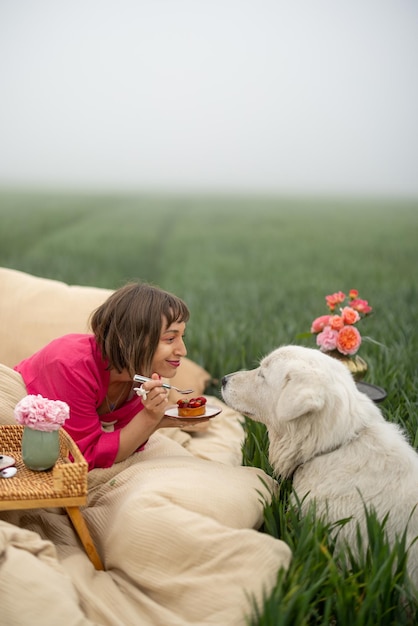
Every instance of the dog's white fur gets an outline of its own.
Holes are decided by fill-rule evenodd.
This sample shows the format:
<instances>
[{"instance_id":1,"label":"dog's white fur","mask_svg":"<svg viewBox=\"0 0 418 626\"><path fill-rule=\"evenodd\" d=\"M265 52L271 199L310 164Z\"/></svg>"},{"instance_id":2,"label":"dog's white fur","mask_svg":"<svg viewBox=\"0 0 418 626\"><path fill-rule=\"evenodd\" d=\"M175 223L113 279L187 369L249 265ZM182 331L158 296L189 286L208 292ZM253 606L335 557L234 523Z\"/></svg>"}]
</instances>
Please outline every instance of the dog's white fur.
<instances>
[{"instance_id":1,"label":"dog's white fur","mask_svg":"<svg viewBox=\"0 0 418 626\"><path fill-rule=\"evenodd\" d=\"M358 390L351 375L345 365L320 351L299 346L282 346L265 357L257 369L230 374L222 380L222 395L226 404L252 419L266 424L269 436L269 460L276 474L285 477L293 477L293 486L304 510L314 498L316 505L316 513L333 522L352 516L352 520L342 527L339 537L355 546L357 521L367 542L364 507L373 508L381 521L389 513L385 528L390 539L401 535L408 526L407 537L409 546L418 535L418 454L410 445L399 427L385 420L379 408L363 393ZM411 578L418 589L418 541L410 548L408 560Z\"/></svg>"}]
</instances>

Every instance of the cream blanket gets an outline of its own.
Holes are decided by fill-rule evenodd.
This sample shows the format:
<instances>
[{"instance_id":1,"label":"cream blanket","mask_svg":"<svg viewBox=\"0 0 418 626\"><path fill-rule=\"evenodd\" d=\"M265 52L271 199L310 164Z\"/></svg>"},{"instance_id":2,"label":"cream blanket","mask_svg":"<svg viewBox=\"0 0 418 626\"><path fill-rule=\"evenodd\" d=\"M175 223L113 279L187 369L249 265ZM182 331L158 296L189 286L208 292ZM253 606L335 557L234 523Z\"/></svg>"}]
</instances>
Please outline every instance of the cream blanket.
<instances>
[{"instance_id":1,"label":"cream blanket","mask_svg":"<svg viewBox=\"0 0 418 626\"><path fill-rule=\"evenodd\" d=\"M97 469L89 472L89 499L83 512L93 538L104 562L106 571L96 571L80 546L65 511L60 509L0 512L0 623L10 626L55 626L62 623L68 626L98 625L103 626L187 626L244 626L255 601L259 604L276 583L278 570L288 567L291 556L288 546L281 541L257 531L263 521L263 504L270 499L275 483L259 469L240 466L243 431L237 415L223 405L223 413L211 421L207 431L190 435L174 428L160 431L151 437L144 451L109 469ZM221 401L210 397L210 403Z\"/></svg>"}]
</instances>

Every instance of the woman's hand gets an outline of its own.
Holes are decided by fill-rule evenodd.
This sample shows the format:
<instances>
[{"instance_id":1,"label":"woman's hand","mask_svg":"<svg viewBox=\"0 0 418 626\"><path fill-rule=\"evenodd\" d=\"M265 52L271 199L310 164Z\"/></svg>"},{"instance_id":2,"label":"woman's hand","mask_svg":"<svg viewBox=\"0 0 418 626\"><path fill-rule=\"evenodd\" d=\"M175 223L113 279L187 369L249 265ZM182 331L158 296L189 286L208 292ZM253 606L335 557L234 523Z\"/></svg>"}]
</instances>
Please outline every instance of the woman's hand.
<instances>
[{"instance_id":1,"label":"woman's hand","mask_svg":"<svg viewBox=\"0 0 418 626\"><path fill-rule=\"evenodd\" d=\"M142 403L146 411L155 416L155 419L161 420L163 417L167 408L168 402L168 390L162 386L163 382L157 374L152 374L151 380L144 383L141 386L145 393L142 397Z\"/></svg>"},{"instance_id":2,"label":"woman's hand","mask_svg":"<svg viewBox=\"0 0 418 626\"><path fill-rule=\"evenodd\" d=\"M144 408L125 426L120 430L119 449L114 462L119 462L126 459L148 440L148 439L160 426L167 408L168 402L168 390L162 387L163 381L159 378L158 374L152 374L151 380L145 382L141 385L145 393L142 402Z\"/></svg>"},{"instance_id":3,"label":"woman's hand","mask_svg":"<svg viewBox=\"0 0 418 626\"><path fill-rule=\"evenodd\" d=\"M169 404L168 397L168 390L162 386L163 382L157 374L152 374L151 380L147 381L141 385L145 393L142 399L143 409L120 431L119 450L114 462L119 462L124 460L137 450L158 428L183 428L188 431L196 427L196 431L206 429L208 420L202 418L185 418L184 420L165 417L165 413Z\"/></svg>"},{"instance_id":4,"label":"woman's hand","mask_svg":"<svg viewBox=\"0 0 418 626\"><path fill-rule=\"evenodd\" d=\"M144 383L141 386L146 393L146 397L142 401L144 408L148 411L153 411L158 414L159 409L163 408L163 414L156 429L163 428L195 428L196 430L205 430L208 425L209 418L205 419L201 417L195 418L185 418L184 422L183 420L164 416L168 403L168 390L162 387L162 383L157 374L152 374L152 381Z\"/></svg>"}]
</instances>

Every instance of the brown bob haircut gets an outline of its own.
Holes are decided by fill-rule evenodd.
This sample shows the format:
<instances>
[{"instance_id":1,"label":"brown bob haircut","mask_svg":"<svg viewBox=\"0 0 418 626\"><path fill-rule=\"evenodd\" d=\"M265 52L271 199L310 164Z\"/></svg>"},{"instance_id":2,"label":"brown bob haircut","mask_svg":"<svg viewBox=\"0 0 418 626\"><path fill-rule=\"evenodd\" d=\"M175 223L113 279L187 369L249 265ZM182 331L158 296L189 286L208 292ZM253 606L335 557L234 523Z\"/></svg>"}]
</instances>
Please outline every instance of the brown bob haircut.
<instances>
[{"instance_id":1,"label":"brown bob haircut","mask_svg":"<svg viewBox=\"0 0 418 626\"><path fill-rule=\"evenodd\" d=\"M157 287L144 283L137 282L127 284L117 290L99 307L94 311L91 317L91 327L104 360L108 361L109 368L113 368L120 372L125 368L133 378L134 373L151 376L151 364L159 342L164 322L168 327L174 322L187 322L190 316L189 310L186 304L178 297Z\"/></svg>"}]
</instances>

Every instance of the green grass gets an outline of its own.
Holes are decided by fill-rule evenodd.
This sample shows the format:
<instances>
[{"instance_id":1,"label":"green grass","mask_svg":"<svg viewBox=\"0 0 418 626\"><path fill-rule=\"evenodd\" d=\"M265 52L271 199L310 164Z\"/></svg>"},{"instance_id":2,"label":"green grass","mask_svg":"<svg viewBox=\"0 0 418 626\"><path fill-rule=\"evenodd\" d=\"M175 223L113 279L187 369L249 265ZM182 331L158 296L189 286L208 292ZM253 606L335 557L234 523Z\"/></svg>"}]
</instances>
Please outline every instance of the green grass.
<instances>
[{"instance_id":1,"label":"green grass","mask_svg":"<svg viewBox=\"0 0 418 626\"><path fill-rule=\"evenodd\" d=\"M164 196L91 194L17 193L4 191L0 196L0 265L71 283L115 288L133 278L146 280L176 293L187 301L193 313L187 329L188 356L208 369L216 380L231 371L254 367L262 356L281 344L296 343L313 346L313 340L299 335L309 330L313 318L326 312L324 295L339 290L358 289L374 308L374 314L361 322L360 330L378 343L363 342L360 353L370 365L366 380L384 387L388 395L381 407L386 419L402 424L414 445L418 449L417 365L418 343L417 321L418 317L418 200L366 200L302 198ZM263 531L285 539L295 554L288 575L279 577L276 588L249 625L390 625L417 624L418 603L410 598L405 573L404 545L390 551L385 541L384 528L371 518L368 525L374 548L361 559L347 551L338 557L327 526L313 516L302 518L297 508L287 506L291 485L282 484L280 495L267 509ZM243 462L272 472L267 459L268 441L264 427L247 421L247 439L243 451ZM218 385L208 391L219 395Z\"/></svg>"}]
</instances>

